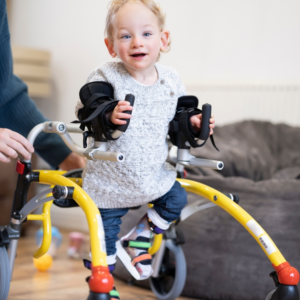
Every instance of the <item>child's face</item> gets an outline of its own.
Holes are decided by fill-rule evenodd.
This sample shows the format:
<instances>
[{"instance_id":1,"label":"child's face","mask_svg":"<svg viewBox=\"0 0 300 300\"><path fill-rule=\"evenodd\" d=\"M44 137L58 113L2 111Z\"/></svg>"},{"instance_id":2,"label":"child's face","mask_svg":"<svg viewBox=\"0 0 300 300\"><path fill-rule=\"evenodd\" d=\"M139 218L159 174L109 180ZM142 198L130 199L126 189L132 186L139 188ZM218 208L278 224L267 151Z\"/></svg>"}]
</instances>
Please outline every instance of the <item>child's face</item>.
<instances>
[{"instance_id":1,"label":"child's face","mask_svg":"<svg viewBox=\"0 0 300 300\"><path fill-rule=\"evenodd\" d=\"M112 57L118 56L123 62L128 71L141 71L154 69L154 65L158 57L160 50L166 49L168 45L169 32L160 30L158 19L154 13L143 4L138 2L129 2L122 7L120 9L114 17L112 25L113 27L113 41L105 40L106 45Z\"/></svg>"}]
</instances>

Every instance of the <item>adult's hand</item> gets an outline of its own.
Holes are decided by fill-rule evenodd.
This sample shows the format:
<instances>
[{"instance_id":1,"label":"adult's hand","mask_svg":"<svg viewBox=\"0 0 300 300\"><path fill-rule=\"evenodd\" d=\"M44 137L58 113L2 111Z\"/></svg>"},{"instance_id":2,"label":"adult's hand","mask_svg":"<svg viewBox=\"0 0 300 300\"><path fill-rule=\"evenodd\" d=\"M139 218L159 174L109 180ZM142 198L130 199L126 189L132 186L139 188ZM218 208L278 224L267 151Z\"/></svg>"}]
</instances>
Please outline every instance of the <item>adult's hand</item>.
<instances>
[{"instance_id":1,"label":"adult's hand","mask_svg":"<svg viewBox=\"0 0 300 300\"><path fill-rule=\"evenodd\" d=\"M21 135L15 132L8 129L2 128L0 128L0 161L6 163L10 162L12 157L13 158L17 158L18 157L18 153L24 157L24 159L30 159L31 155L34 151L34 150L33 146L29 143L27 139Z\"/></svg>"},{"instance_id":2,"label":"adult's hand","mask_svg":"<svg viewBox=\"0 0 300 300\"><path fill-rule=\"evenodd\" d=\"M59 166L60 169L67 171L69 171L73 169L84 168L86 163L86 159L82 157L79 156L73 152L66 157L66 158Z\"/></svg>"}]
</instances>

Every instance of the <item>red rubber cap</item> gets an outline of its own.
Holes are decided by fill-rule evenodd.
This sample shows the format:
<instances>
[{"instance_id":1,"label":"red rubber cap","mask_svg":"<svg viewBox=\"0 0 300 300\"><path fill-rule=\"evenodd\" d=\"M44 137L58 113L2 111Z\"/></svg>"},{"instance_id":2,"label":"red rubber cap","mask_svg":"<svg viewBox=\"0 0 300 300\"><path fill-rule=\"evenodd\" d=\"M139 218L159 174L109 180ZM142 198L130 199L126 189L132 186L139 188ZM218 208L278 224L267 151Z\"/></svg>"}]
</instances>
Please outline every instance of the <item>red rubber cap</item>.
<instances>
[{"instance_id":1,"label":"red rubber cap","mask_svg":"<svg viewBox=\"0 0 300 300\"><path fill-rule=\"evenodd\" d=\"M278 275L278 279L281 284L288 285L297 285L299 281L299 272L293 267L289 266L281 270Z\"/></svg>"},{"instance_id":2,"label":"red rubber cap","mask_svg":"<svg viewBox=\"0 0 300 300\"><path fill-rule=\"evenodd\" d=\"M97 293L101 293L108 294L113 289L114 281L112 276L109 271L109 269L110 268L101 266L95 267L92 266L92 275L89 280L89 286L91 291Z\"/></svg>"},{"instance_id":3,"label":"red rubber cap","mask_svg":"<svg viewBox=\"0 0 300 300\"><path fill-rule=\"evenodd\" d=\"M288 285L297 285L299 281L299 273L296 268L290 266L288 262L286 262L277 266L277 267L273 265L274 268L278 275L278 279L281 284Z\"/></svg>"},{"instance_id":4,"label":"red rubber cap","mask_svg":"<svg viewBox=\"0 0 300 300\"><path fill-rule=\"evenodd\" d=\"M16 172L17 172L21 175L24 173L25 165L23 164L18 160L16 164Z\"/></svg>"}]
</instances>

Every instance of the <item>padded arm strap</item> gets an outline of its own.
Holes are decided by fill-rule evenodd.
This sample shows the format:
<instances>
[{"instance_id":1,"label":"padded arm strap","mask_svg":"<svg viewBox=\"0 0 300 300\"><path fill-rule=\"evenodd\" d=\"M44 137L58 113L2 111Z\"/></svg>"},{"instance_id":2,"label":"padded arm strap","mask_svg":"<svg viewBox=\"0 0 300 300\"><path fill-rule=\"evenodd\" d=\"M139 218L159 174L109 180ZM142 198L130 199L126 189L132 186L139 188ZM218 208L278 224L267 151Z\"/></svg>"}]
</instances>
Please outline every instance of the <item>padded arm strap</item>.
<instances>
[{"instance_id":1,"label":"padded arm strap","mask_svg":"<svg viewBox=\"0 0 300 300\"><path fill-rule=\"evenodd\" d=\"M182 131L190 145L194 148L203 146L206 142L205 140L200 146L195 139L196 135L194 130L193 129L191 124L190 119L193 115L196 115L202 112L200 109L190 109L183 111L180 116L179 124Z\"/></svg>"},{"instance_id":2,"label":"padded arm strap","mask_svg":"<svg viewBox=\"0 0 300 300\"><path fill-rule=\"evenodd\" d=\"M109 100L109 97L107 95L100 93L96 93L92 95L91 95L87 101L85 103L83 108L82 109L82 119L86 119L87 112L89 111L90 107L93 103L94 101L98 100L105 99Z\"/></svg>"},{"instance_id":3,"label":"padded arm strap","mask_svg":"<svg viewBox=\"0 0 300 300\"><path fill-rule=\"evenodd\" d=\"M98 125L105 126L101 128L105 128L109 126L109 122L107 122L106 116L105 114L106 112L114 109L118 102L117 100L111 100L103 103L99 105L91 115L87 118L81 121L77 120L72 122L73 123L80 123L81 125L80 127L83 131L87 123L91 122L93 119L98 118L98 120L100 124ZM97 95L95 94L88 99L92 101L87 101L91 104L96 100L93 96ZM83 117L86 115L87 109L83 112ZM107 135L106 130L104 130L105 137ZM102 100L105 97L101 97ZM105 96L106 98L107 100L107 96ZM108 136L110 136L109 133Z\"/></svg>"},{"instance_id":4,"label":"padded arm strap","mask_svg":"<svg viewBox=\"0 0 300 300\"><path fill-rule=\"evenodd\" d=\"M201 113L202 112L200 109L196 108L188 108L178 113L180 114L178 118L173 120L170 125L170 130L171 132L175 132L182 131L187 141L189 142L190 146L194 148L201 147L205 144L207 140L205 140L200 146L197 142L197 138L199 137L199 132L196 132L193 128L190 119L193 115L197 115ZM216 146L214 140L213 135L210 135L210 139L215 149L219 151L219 150Z\"/></svg>"}]
</instances>

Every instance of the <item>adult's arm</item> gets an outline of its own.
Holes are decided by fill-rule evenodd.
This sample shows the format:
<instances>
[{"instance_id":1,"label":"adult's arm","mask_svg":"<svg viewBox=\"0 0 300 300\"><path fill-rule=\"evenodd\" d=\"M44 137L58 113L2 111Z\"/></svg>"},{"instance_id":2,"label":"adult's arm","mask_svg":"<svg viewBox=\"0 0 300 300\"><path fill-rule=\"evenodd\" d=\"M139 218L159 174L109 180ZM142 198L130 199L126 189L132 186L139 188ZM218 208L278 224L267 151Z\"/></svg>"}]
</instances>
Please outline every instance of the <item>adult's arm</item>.
<instances>
[{"instance_id":1,"label":"adult's arm","mask_svg":"<svg viewBox=\"0 0 300 300\"><path fill-rule=\"evenodd\" d=\"M26 137L34 126L47 120L37 108L34 102L28 96L26 84L20 79L13 74L12 56L10 42L10 37L7 18L6 4L6 0L0 0L0 128L7 128L17 132ZM53 167L57 167L69 156L71 152L67 147L59 136L55 134L51 134L41 133L36 140L33 146L38 155L40 156Z\"/></svg>"}]
</instances>

